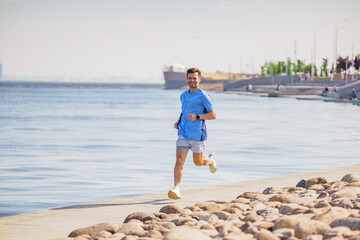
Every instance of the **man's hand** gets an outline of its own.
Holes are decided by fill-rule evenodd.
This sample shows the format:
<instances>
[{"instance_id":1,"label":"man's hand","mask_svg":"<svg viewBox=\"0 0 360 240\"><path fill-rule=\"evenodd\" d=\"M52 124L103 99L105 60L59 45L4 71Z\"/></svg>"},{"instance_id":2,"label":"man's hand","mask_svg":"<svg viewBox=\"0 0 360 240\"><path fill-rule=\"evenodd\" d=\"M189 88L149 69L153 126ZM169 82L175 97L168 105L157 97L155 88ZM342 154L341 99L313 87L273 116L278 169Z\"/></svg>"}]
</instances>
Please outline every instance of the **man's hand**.
<instances>
[{"instance_id":1,"label":"man's hand","mask_svg":"<svg viewBox=\"0 0 360 240\"><path fill-rule=\"evenodd\" d=\"M189 114L187 115L190 120L193 121L198 120L196 118L196 114Z\"/></svg>"},{"instance_id":2,"label":"man's hand","mask_svg":"<svg viewBox=\"0 0 360 240\"><path fill-rule=\"evenodd\" d=\"M177 129L178 129L179 120L174 123L174 128Z\"/></svg>"}]
</instances>

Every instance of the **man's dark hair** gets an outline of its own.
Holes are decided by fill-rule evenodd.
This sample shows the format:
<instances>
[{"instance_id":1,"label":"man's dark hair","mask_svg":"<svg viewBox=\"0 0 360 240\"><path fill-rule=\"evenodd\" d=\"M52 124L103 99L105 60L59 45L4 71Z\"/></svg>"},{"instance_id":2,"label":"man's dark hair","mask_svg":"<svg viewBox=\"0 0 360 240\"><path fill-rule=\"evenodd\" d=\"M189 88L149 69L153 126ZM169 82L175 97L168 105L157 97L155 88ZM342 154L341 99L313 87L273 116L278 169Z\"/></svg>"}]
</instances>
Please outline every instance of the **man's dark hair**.
<instances>
[{"instance_id":1,"label":"man's dark hair","mask_svg":"<svg viewBox=\"0 0 360 240\"><path fill-rule=\"evenodd\" d=\"M187 71L187 77L189 73L198 73L198 76L201 77L201 73L200 69L196 68L189 68Z\"/></svg>"}]
</instances>

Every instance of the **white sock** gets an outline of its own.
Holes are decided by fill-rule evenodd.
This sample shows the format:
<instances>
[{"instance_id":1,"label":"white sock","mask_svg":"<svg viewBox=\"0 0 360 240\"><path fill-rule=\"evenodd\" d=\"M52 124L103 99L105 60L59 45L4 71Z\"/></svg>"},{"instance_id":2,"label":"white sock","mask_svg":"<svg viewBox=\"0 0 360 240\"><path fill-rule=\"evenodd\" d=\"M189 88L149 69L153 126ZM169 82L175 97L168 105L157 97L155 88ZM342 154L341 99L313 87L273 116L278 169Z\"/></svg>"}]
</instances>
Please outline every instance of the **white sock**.
<instances>
[{"instance_id":1,"label":"white sock","mask_svg":"<svg viewBox=\"0 0 360 240\"><path fill-rule=\"evenodd\" d=\"M175 189L180 190L180 187L178 186L174 186Z\"/></svg>"}]
</instances>

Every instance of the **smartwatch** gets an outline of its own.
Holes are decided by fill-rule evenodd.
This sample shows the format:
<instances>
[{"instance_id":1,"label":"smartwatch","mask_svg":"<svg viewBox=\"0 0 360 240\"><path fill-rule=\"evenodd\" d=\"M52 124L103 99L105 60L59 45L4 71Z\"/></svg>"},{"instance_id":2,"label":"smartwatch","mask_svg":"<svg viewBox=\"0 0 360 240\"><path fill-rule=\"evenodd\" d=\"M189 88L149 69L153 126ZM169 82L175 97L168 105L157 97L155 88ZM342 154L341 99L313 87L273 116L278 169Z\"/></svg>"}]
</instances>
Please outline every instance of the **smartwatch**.
<instances>
[{"instance_id":1,"label":"smartwatch","mask_svg":"<svg viewBox=\"0 0 360 240\"><path fill-rule=\"evenodd\" d=\"M198 120L200 119L200 115L198 113L196 116L197 121Z\"/></svg>"}]
</instances>

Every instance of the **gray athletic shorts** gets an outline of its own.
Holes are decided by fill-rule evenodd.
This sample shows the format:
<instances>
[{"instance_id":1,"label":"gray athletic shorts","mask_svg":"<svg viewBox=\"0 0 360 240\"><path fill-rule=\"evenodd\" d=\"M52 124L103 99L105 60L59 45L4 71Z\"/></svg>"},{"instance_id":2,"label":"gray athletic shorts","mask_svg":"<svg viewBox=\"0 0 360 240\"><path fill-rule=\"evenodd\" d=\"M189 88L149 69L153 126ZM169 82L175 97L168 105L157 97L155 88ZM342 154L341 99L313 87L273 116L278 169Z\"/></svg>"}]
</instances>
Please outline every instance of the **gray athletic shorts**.
<instances>
[{"instance_id":1,"label":"gray athletic shorts","mask_svg":"<svg viewBox=\"0 0 360 240\"><path fill-rule=\"evenodd\" d=\"M205 150L205 141L200 141L186 140L183 136L179 135L178 134L178 138L176 142L176 148L179 149L190 149L195 153L199 154L204 152Z\"/></svg>"}]
</instances>

